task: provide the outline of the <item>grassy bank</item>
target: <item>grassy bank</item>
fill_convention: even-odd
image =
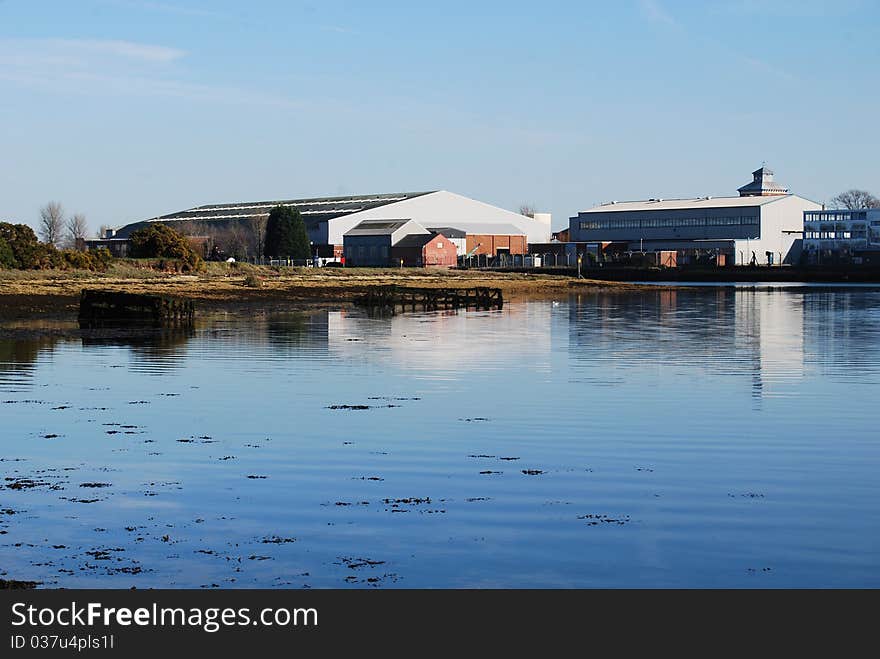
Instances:
[[[417,287],[463,287],[484,286],[501,288],[506,298],[565,295],[575,288],[588,288],[622,290],[638,287],[629,284],[575,279],[567,277],[521,273],[498,273],[462,270],[428,269],[324,268],[277,268],[244,264],[209,263],[204,272],[191,275],[170,274],[136,267],[129,263],[114,264],[106,273],[82,271],[20,271],[0,270],[0,319],[37,317],[73,317],[76,313],[80,293],[83,288],[97,288],[125,292],[186,296],[204,307],[221,308],[242,303],[293,304],[304,306],[329,302],[347,302],[370,286],[390,284]]]

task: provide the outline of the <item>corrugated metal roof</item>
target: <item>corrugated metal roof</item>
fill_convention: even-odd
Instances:
[[[435,234],[409,234],[400,239],[393,247],[402,247],[407,248],[422,247],[435,238]]]
[[[123,227],[126,236],[132,231],[150,222],[161,223],[188,222],[215,222],[219,223],[264,217],[276,206],[290,206],[299,211],[307,227],[311,228],[324,221],[424,195],[431,192],[402,192],[382,194],[248,202],[205,205],[152,218]]]
[[[579,213],[595,213],[637,211],[697,209],[760,206],[794,195],[778,195],[776,196],[720,197],[706,197],[690,199],[656,199],[636,201],[613,202],[594,207]]]
[[[403,227],[409,223],[413,222],[413,229],[418,230],[425,231],[421,226],[409,219],[402,219],[390,220],[376,219],[363,221],[345,233],[344,236],[384,235],[390,235]]]

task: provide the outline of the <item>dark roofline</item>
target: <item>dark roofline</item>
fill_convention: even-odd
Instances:
[[[376,204],[370,207],[380,206],[395,201],[414,198],[437,192],[437,190],[430,191],[388,193],[308,198],[273,200],[203,204],[199,206],[150,218],[145,221],[152,221],[164,219],[188,219],[175,217],[182,214],[207,211],[220,208],[245,208],[255,206],[275,207],[281,205],[291,205],[295,206],[315,204],[334,203],[351,203],[356,200],[362,200],[370,204]]]

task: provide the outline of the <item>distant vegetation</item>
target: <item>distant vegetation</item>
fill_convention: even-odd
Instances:
[[[24,270],[43,269],[83,269],[95,271],[105,271],[112,260],[110,253],[106,249],[84,252],[69,250],[60,250],[50,243],[41,243],[32,229],[28,225],[0,222],[0,268]]]
[[[270,211],[267,223],[264,250],[264,256],[271,258],[283,258],[306,259],[311,256],[310,244],[305,226],[299,211],[288,206],[277,206]]]
[[[864,190],[855,189],[851,189],[834,197],[830,200],[833,208],[843,208],[853,210],[873,208],[880,208],[880,200],[872,194]]]
[[[184,265],[184,271],[197,271],[202,269],[204,264],[202,258],[194,251],[186,237],[169,226],[162,224],[151,224],[132,233],[130,237],[130,255],[135,258],[160,258],[179,259]]]

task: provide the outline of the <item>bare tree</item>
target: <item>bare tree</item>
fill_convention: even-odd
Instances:
[[[45,243],[56,245],[61,238],[64,225],[64,220],[63,209],[60,203],[52,201],[40,209],[40,218],[39,233]]]
[[[251,219],[250,226],[252,237],[253,254],[260,255],[264,253],[266,230],[268,219],[268,214],[256,216]]]
[[[533,204],[524,203],[519,206],[518,211],[519,214],[528,217],[533,218],[535,214],[536,210]]]
[[[836,208],[844,208],[853,210],[880,207],[880,200],[867,191],[855,189],[851,189],[834,197],[830,201],[831,205]]]
[[[77,248],[78,242],[85,239],[88,233],[88,227],[85,215],[78,213],[70,217],[67,221],[65,226],[66,230],[65,242],[68,247],[73,248]]]

